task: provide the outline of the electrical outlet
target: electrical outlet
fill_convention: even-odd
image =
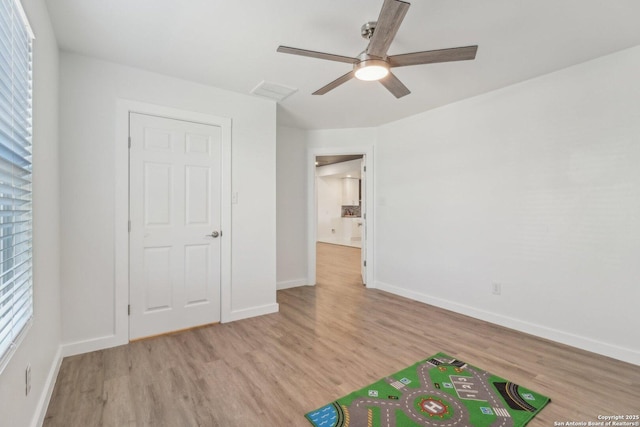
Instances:
[[[29,395],[31,388],[31,367],[28,363],[25,372],[25,395]]]
[[[501,295],[502,285],[499,283],[495,282],[493,283],[492,284],[492,294],[495,295]]]

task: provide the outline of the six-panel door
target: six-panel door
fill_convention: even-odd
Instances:
[[[220,236],[212,237],[221,230],[221,127],[140,114],[130,113],[130,213],[131,227],[129,243],[130,247],[130,340],[216,322],[220,320]]]

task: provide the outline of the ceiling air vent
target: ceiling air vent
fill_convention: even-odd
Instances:
[[[263,81],[256,86],[256,87],[252,89],[250,93],[256,95],[274,100],[279,102],[285,99],[289,96],[297,91],[297,89],[285,86],[280,84],[264,81]]]

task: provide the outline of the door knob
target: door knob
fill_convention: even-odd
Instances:
[[[221,233],[217,231],[214,231],[210,234],[205,236],[216,238],[220,236],[221,234]]]

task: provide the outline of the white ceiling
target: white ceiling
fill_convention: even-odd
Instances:
[[[278,104],[278,124],[314,129],[375,126],[528,79],[640,44],[640,0],[414,0],[389,52],[393,54],[479,44],[476,60],[398,68],[393,71],[413,93],[397,100],[378,83],[352,80],[323,96],[311,96],[312,92],[350,70],[349,64],[276,53],[279,44],[355,57],[367,46],[360,34],[360,25],[377,17],[384,0],[46,0],[57,37],[62,49],[190,80],[245,94],[263,80],[297,88],[298,92]]]

